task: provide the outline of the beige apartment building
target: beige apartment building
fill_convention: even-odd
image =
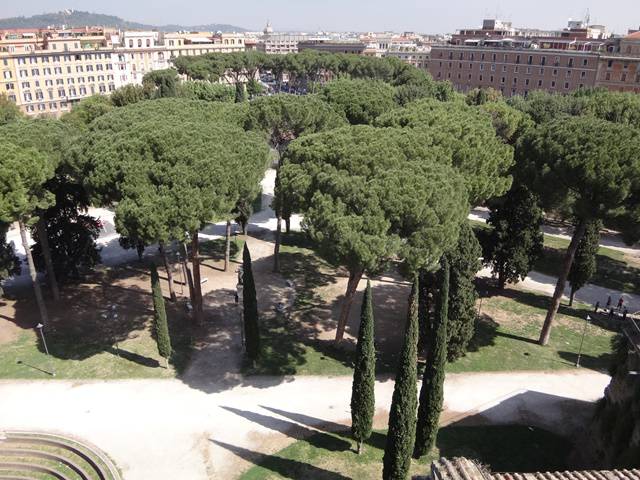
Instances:
[[[57,116],[69,110],[73,104],[86,97],[96,94],[107,94],[124,85],[141,83],[145,74],[151,71],[170,67],[170,59],[182,55],[198,55],[211,52],[244,51],[244,37],[240,34],[183,33],[162,34],[158,32],[128,31],[122,32],[100,28],[85,28],[64,30],[13,30],[0,32],[0,94],[4,94],[18,105],[23,112],[29,115],[44,115]]]

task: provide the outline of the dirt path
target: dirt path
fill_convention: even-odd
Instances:
[[[112,456],[121,468],[127,480],[167,479],[200,480],[211,478],[233,479],[263,454],[271,454],[317,427],[348,425],[351,377],[303,377],[291,378],[253,377],[245,380],[245,384],[229,388],[223,382],[194,388],[178,380],[143,380],[100,382],[49,381],[45,382],[0,382],[0,424],[3,429],[32,429],[54,431],[78,436],[92,442]],[[566,433],[572,430],[590,415],[594,401],[600,397],[609,379],[606,375],[583,370],[557,373],[504,373],[449,375],[446,381],[444,423],[523,423]],[[385,427],[394,382],[381,381],[376,384],[377,427]]]

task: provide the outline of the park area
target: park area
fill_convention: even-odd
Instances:
[[[263,353],[257,365],[242,365],[242,353],[238,342],[222,340],[241,333],[234,300],[237,258],[227,273],[223,271],[224,241],[212,241],[203,243],[207,313],[207,323],[201,327],[194,326],[187,313],[185,296],[175,303],[167,302],[170,333],[175,352],[167,369],[158,354],[151,328],[153,313],[148,272],[136,262],[118,267],[101,269],[81,284],[65,287],[63,301],[51,304],[52,327],[46,338],[50,356],[46,356],[41,339],[32,324],[37,311],[27,291],[12,292],[1,308],[0,341],[3,347],[0,359],[0,378],[43,379],[55,372],[57,378],[82,379],[164,378],[182,377],[192,365],[207,365],[221,358],[234,372],[239,366],[245,375],[351,375],[357,334],[358,308],[352,309],[345,341],[335,346],[335,322],[347,280],[345,272],[330,265],[314,252],[302,233],[293,232],[284,236],[281,252],[281,274],[272,273],[271,242],[250,237],[250,246],[258,254],[254,259],[261,318]],[[548,299],[545,295],[511,286],[499,293],[486,279],[477,279],[481,298],[477,301],[478,317],[475,333],[466,356],[446,366],[449,372],[552,370],[573,368],[576,362],[586,318],[593,307],[577,302],[573,308],[562,307],[551,343],[541,348],[536,340],[544,318]],[[372,279],[376,324],[377,370],[379,375],[393,375],[401,342],[410,285],[397,271],[391,271]],[[594,321],[588,325],[582,352],[582,367],[600,371],[607,371],[615,327],[606,317],[592,314]],[[245,242],[240,238],[233,244],[232,253],[238,253]],[[184,292],[178,268],[175,264],[178,293]],[[354,303],[360,305],[363,282]],[[275,310],[279,302],[286,306],[282,313]],[[212,380],[225,372],[210,372]],[[117,318],[112,315],[111,305],[116,305]]]

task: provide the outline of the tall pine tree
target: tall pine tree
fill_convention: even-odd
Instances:
[[[443,391],[445,375],[445,369],[447,350],[447,333],[449,290],[449,265],[445,256],[441,263],[441,270],[439,274],[439,292],[436,306],[437,310],[432,330],[434,334],[430,336],[425,369],[420,394],[420,400],[416,430],[415,445],[413,453],[414,458],[419,458],[426,454],[434,446],[438,430],[439,419],[443,403]]]
[[[469,342],[473,336],[475,328],[476,312],[475,304],[477,296],[474,280],[477,273],[481,268],[481,262],[482,250],[471,226],[466,222],[461,225],[460,235],[455,249],[447,253],[446,257],[450,266],[450,272],[447,335],[447,360],[451,362],[465,355]]]
[[[416,424],[417,394],[417,352],[418,330],[418,300],[419,282],[416,276],[409,301],[409,308],[405,336],[396,377],[389,417],[389,423],[383,463],[383,480],[402,480],[407,478],[409,472],[414,444]]]
[[[245,348],[250,361],[255,362],[259,356],[260,348],[259,319],[255,283],[252,271],[252,266],[250,253],[247,245],[245,242],[243,253],[243,306],[245,337]]]
[[[370,438],[375,408],[375,371],[376,355],[374,341],[374,319],[372,303],[372,295],[370,282],[368,280],[362,304],[360,326],[359,330],[351,400],[352,434],[358,445],[357,450],[360,455],[362,449],[362,443]]]
[[[587,283],[595,273],[597,269],[597,262],[596,258],[599,248],[601,221],[595,221],[588,222],[585,233],[578,245],[568,278],[571,288],[569,305],[572,306],[575,293]]]
[[[154,309],[154,329],[159,353],[165,360],[165,366],[168,366],[168,360],[171,356],[172,350],[168,327],[165,303],[161,288],[160,281],[156,266],[152,262],[151,267],[151,277],[152,293]]]

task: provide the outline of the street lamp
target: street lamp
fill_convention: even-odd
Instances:
[[[56,375],[55,370],[48,348],[43,330],[44,326],[42,323],[38,323],[35,328],[39,330],[42,339],[46,354],[49,359],[51,366],[51,371],[52,369],[51,375],[54,376]]]
[[[576,365],[574,366],[579,367],[580,367],[580,361],[583,345],[588,323],[591,319],[591,318],[588,314],[585,318],[585,322],[582,337],[578,355]]]

